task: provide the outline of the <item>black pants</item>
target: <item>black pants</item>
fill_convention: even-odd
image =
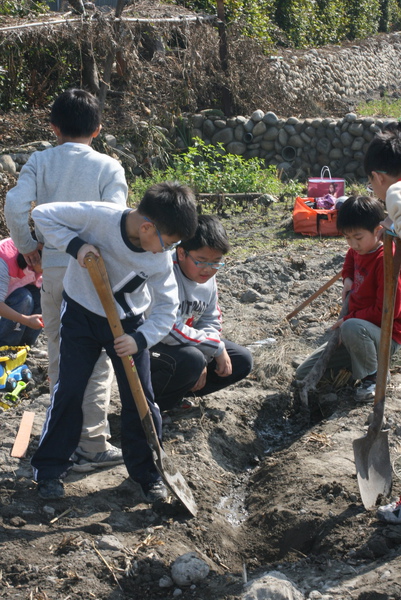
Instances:
[[[82,425],[82,404],[85,388],[103,347],[112,361],[118,385],[122,407],[121,414],[121,445],[125,464],[132,479],[144,485],[160,478],[153,461],[151,450],[148,445],[121,360],[114,351],[114,340],[107,319],[87,311],[72,301],[65,303],[61,318],[60,341],[60,359],[59,378],[54,388],[38,448],[31,461],[34,468],[35,480],[63,477],[72,463],[69,459],[79,443]],[[150,374],[149,352],[146,350],[134,356],[135,364],[153,419],[159,439],[161,439],[161,417],[159,409],[154,405]],[[139,325],[140,319],[122,320],[123,329],[128,333],[132,333]]]
[[[203,353],[195,347],[182,345],[174,346],[159,343],[150,350],[151,360],[151,378],[156,402],[162,411],[168,410],[179,404],[185,396],[189,395],[192,388],[198,380],[203,370],[207,365],[207,378],[205,387],[195,392],[197,396],[203,396],[220,390],[246,377],[250,372],[253,366],[252,355],[247,349],[224,339],[225,346],[232,363],[232,374],[227,377],[221,377],[215,373],[216,363],[214,359],[208,364]]]

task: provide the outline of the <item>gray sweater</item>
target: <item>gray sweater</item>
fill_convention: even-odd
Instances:
[[[74,258],[83,243],[93,244],[99,249],[104,260],[119,313],[120,319],[141,315],[149,308],[151,301],[150,287],[153,301],[151,312],[137,331],[146,341],[147,347],[151,347],[168,334],[174,324],[178,303],[177,287],[172,269],[173,267],[171,253],[152,253],[136,247],[127,238],[125,222],[130,209],[124,209],[110,203],[92,203],[78,202],[73,204],[67,203],[51,203],[37,207],[32,212],[35,225],[51,245],[63,252],[68,251]],[[77,260],[70,260],[64,280],[64,288],[68,297],[95,314],[106,316],[86,268],[81,267]]]
[[[16,186],[7,193],[4,212],[10,235],[19,251],[24,254],[32,252],[37,248],[37,242],[32,237],[29,226],[29,215],[33,204],[39,205],[55,202],[65,202],[74,203],[78,201],[90,202],[107,201],[126,206],[127,190],[124,169],[117,160],[96,151],[90,146],[79,143],[65,143],[58,146],[34,153],[21,170]],[[46,241],[43,251],[42,268],[67,266],[69,259],[68,255],[49,245]]]

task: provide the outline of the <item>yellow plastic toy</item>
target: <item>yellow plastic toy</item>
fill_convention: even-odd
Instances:
[[[21,380],[25,382],[29,381],[33,377],[29,367],[25,364],[26,356],[31,347],[27,346],[2,346],[0,349],[0,390],[5,389],[11,393],[17,386],[17,382]]]

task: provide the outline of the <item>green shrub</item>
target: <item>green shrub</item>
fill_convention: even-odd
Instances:
[[[266,192],[266,183],[272,179],[274,168],[264,168],[264,160],[257,158],[245,159],[241,156],[226,153],[222,144],[215,145],[208,145],[199,138],[195,138],[194,145],[189,148],[187,152],[174,158],[173,165],[167,169],[166,173],[169,178],[174,176],[180,180],[184,180],[198,193],[227,193]]]
[[[400,0],[225,0],[225,16],[228,24],[239,23],[243,34],[269,44],[273,42],[301,47],[341,42],[342,40],[362,38],[383,31],[389,31],[401,25],[401,13]],[[188,8],[212,14],[216,13],[216,4],[210,0],[175,0],[175,4],[184,5]]]
[[[45,1],[35,0],[2,0],[0,4],[0,15],[15,16],[23,17],[31,13],[35,13],[39,14],[48,12],[49,8]]]
[[[151,176],[147,178],[137,178],[132,186],[133,200],[138,201],[148,187],[154,183],[166,180],[177,180],[190,186],[197,193],[221,194],[252,193],[269,194],[277,197],[284,193],[293,194],[299,193],[304,186],[292,181],[286,184],[281,181],[275,167],[271,166],[265,168],[263,159],[256,158],[246,159],[240,156],[226,153],[222,145],[208,145],[199,138],[195,138],[194,143],[185,153],[181,154],[173,159],[173,164],[163,171],[153,171]]]
[[[45,105],[74,82],[79,81],[79,68],[77,52],[73,44],[69,44],[67,40],[48,40],[47,44],[12,42],[5,42],[2,47],[1,57],[0,88],[0,108],[5,111],[14,108],[24,109],[31,106],[41,106]]]

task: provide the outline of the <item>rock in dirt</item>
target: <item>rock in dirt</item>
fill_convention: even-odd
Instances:
[[[173,579],[176,584],[180,586],[189,586],[194,583],[198,583],[207,577],[209,570],[209,566],[193,552],[189,552],[177,558],[172,566],[171,573]]]
[[[287,577],[276,571],[273,571],[266,573],[261,577],[250,582],[245,586],[246,591],[242,597],[242,600],[304,600],[304,596]]]
[[[100,549],[118,551],[123,550],[124,546],[115,536],[111,535],[104,535],[99,539],[97,544]]]
[[[174,586],[173,581],[169,576],[165,575],[159,579],[159,587],[162,588],[168,588]]]

